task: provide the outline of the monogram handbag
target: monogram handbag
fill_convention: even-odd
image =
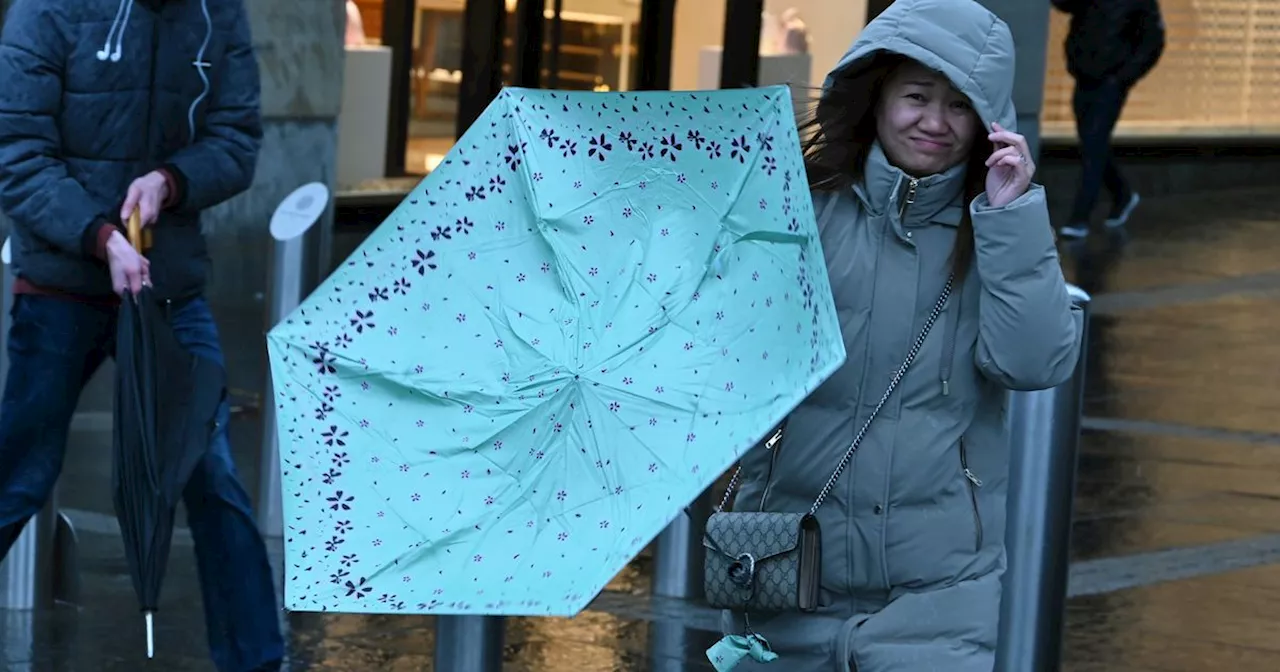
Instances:
[[[706,599],[710,607],[745,612],[813,611],[817,608],[821,581],[821,532],[815,515],[850,462],[873,421],[903,378],[920,350],[934,324],[941,315],[952,291],[954,276],[948,279],[924,327],[880,399],[806,513],[785,513],[765,512],[763,496],[757,512],[739,512],[726,510],[741,475],[741,466],[736,470],[716,511],[708,520],[703,540],[705,550],[704,581]],[[786,424],[774,431],[763,447],[771,452],[770,479]]]

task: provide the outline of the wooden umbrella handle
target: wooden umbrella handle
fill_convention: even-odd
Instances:
[[[127,235],[128,239],[135,249],[141,254],[142,248],[142,229],[140,213],[136,207],[128,219],[127,226]]]
[[[151,240],[150,231],[143,228],[141,221],[140,211],[136,208],[130,216],[127,223],[127,236],[130,242],[136,250],[140,253],[151,247]]]

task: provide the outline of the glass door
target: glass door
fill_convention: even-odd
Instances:
[[[465,0],[415,0],[415,6],[410,46],[409,88],[408,113],[405,151],[405,171],[410,174],[425,174],[434,169],[453,145],[459,107],[463,64],[464,13],[466,8]]]
[[[640,18],[640,3],[621,0],[545,0],[539,87],[584,91],[632,91],[638,75],[638,37]],[[515,61],[515,40],[509,38],[505,43],[507,64]],[[516,15],[511,13],[507,35],[517,35]],[[509,78],[510,69],[503,73]]]
[[[589,91],[624,91],[647,88],[645,77],[661,82],[645,69],[671,67],[672,21],[676,0],[358,0],[367,35],[382,35],[382,42],[393,49],[395,61],[388,168],[388,175],[425,175],[437,166],[452,147],[460,130],[481,112],[502,85]],[[521,59],[537,60],[525,70]],[[541,9],[542,21],[531,20]],[[396,87],[403,91],[397,101]]]

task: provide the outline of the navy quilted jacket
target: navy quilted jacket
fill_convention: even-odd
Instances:
[[[1094,83],[1113,78],[1126,89],[1132,87],[1155,67],[1165,48],[1166,32],[1158,0],[1051,0],[1056,8],[1072,16],[1065,48],[1068,70],[1079,82]]]
[[[12,0],[0,37],[0,205],[12,223],[14,273],[36,285],[86,296],[107,296],[112,291],[106,264],[94,256],[97,230],[106,222],[116,223],[129,183],[156,168],[167,167],[179,183],[180,202],[162,213],[154,229],[150,271],[157,295],[167,298],[191,297],[202,293],[209,261],[198,213],[247,189],[252,182],[261,138],[259,75],[243,0]]]

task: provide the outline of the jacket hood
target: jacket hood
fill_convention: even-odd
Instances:
[[[1007,24],[990,11],[973,0],[897,0],[866,26],[852,46],[827,77],[823,90],[829,90],[837,77],[854,73],[868,64],[874,55],[884,52],[905,56],[942,73],[960,91],[968,97],[987,128],[995,121],[1008,130],[1016,130],[1016,113],[1012,98],[1015,70],[1015,50],[1013,38]]]

